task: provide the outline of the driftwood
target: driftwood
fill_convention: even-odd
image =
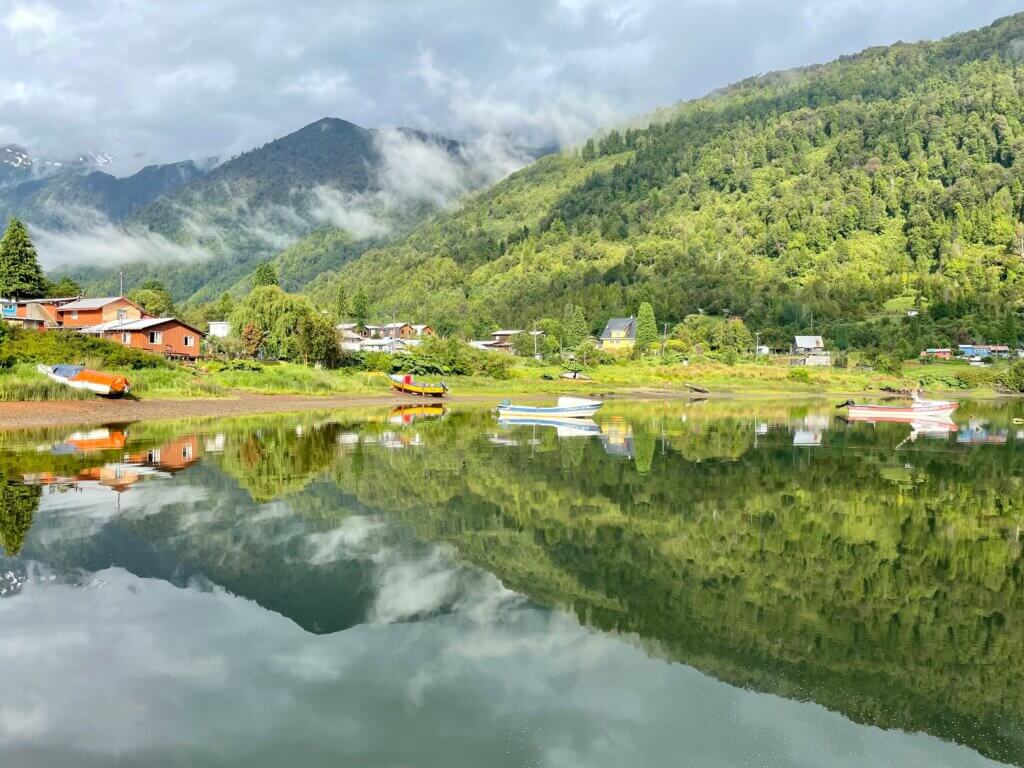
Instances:
[[[690,391],[702,394],[710,394],[709,390],[689,383],[683,382],[683,386],[690,390]]]

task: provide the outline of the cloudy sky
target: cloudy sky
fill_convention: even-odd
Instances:
[[[121,172],[149,162],[234,154],[330,114],[370,127],[405,125],[437,130],[462,138],[496,131],[530,143],[577,141],[598,126],[703,93],[751,74],[830,59],[871,45],[943,36],[1024,9],[1023,0],[517,0],[513,2],[301,0],[0,0],[0,143],[17,142],[38,153],[67,154],[97,150],[117,155]]]

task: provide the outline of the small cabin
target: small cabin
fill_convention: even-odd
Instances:
[[[952,357],[952,352],[951,348],[928,348],[920,353],[920,357],[923,359],[944,360],[950,360]]]
[[[827,367],[831,365],[830,353],[825,348],[823,337],[811,335],[798,335],[793,338],[792,354],[798,358],[793,363],[797,365]]]

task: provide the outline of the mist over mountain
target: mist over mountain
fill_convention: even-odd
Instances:
[[[456,141],[413,129],[366,129],[341,119],[323,118],[290,134],[231,158],[204,174],[193,163],[159,167],[187,169],[191,177],[157,191],[155,184],[139,191],[133,207],[91,204],[88,194],[64,195],[74,206],[42,206],[47,195],[23,184],[8,194],[16,198],[19,191],[34,204],[25,217],[35,226],[41,253],[48,266],[82,281],[89,291],[108,292],[115,283],[114,266],[125,268],[127,284],[154,276],[164,281],[178,299],[202,299],[217,296],[224,290],[243,290],[256,265],[285,249],[310,232],[325,228],[342,233],[346,246],[309,262],[310,272],[294,275],[293,287],[300,288],[324,269],[336,267],[369,247],[403,233],[429,213],[446,207],[468,191],[489,184],[530,161],[531,155],[499,140]],[[54,207],[63,211],[63,218],[45,215]],[[54,179],[42,186],[52,194]],[[337,244],[339,235],[320,240]],[[118,181],[123,188],[133,178]]]
[[[885,335],[897,337],[910,353],[960,337],[1000,338],[1012,344],[1024,334],[1024,156],[1024,14],[939,41],[878,47],[825,64],[755,77],[665,110],[651,127],[605,132],[576,151],[542,159],[467,200],[461,208],[423,222],[402,241],[371,250],[310,286],[315,299],[327,301],[342,283],[350,293],[364,288],[380,314],[417,317],[440,328],[478,333],[494,327],[517,327],[543,317],[560,317],[567,301],[582,306],[595,332],[608,316],[632,314],[644,300],[653,303],[658,319],[674,323],[699,312],[743,317],[776,345],[811,325],[845,344],[866,345]]]

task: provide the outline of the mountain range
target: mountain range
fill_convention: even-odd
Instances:
[[[257,264],[273,257],[306,234],[314,232],[317,255],[312,261],[288,252],[278,259],[285,286],[298,290],[316,275],[409,228],[423,216],[447,202],[448,197],[491,180],[472,167],[476,159],[470,145],[411,129],[372,130],[335,118],[323,118],[288,135],[234,157],[206,172],[190,161],[150,167],[122,180],[99,172],[69,171],[24,181],[0,191],[0,214],[18,215],[39,231],[44,260],[63,265],[56,271],[73,276],[90,292],[109,293],[119,279],[107,257],[123,252],[126,285],[153,278],[163,281],[179,300],[216,298],[222,291],[245,291]],[[457,188],[438,195],[428,182],[432,164],[458,179]],[[417,171],[417,163],[426,165],[424,178],[405,178]]]
[[[123,227],[193,256],[130,264],[126,281],[159,277],[179,300],[197,302],[246,289],[257,261],[274,258],[288,290],[302,290],[326,306],[343,286],[348,295],[364,289],[376,314],[414,317],[443,330],[471,333],[560,316],[566,303],[580,305],[594,331],[610,316],[634,314],[640,302],[651,301],[660,322],[676,323],[695,313],[741,316],[770,343],[782,343],[792,332],[822,331],[840,346],[896,345],[910,349],[963,337],[1016,343],[1024,337],[1024,77],[1024,14],[939,41],[877,47],[824,64],[758,76],[658,111],[647,126],[605,131],[575,149],[541,157],[492,184],[496,174],[471,173],[472,160],[464,145],[409,131],[374,131],[328,117],[194,177],[123,214]],[[449,161],[464,174],[461,183],[436,195],[437,180],[402,145],[429,148],[431,162]],[[72,271],[90,291],[107,292],[114,287],[111,271],[79,268]]]
[[[324,303],[341,283],[349,294],[363,288],[380,316],[416,317],[441,329],[474,333],[562,316],[566,303],[582,306],[594,332],[611,316],[635,314],[641,301],[651,302],[660,322],[676,323],[699,313],[741,317],[769,343],[785,346],[793,333],[822,332],[839,347],[882,345],[913,355],[926,345],[944,346],[955,339],[991,339],[1015,345],[1024,339],[1024,84],[1024,13],[940,41],[875,47],[830,63],[755,77],[665,110],[663,120],[646,128],[608,131],[575,150],[544,158],[464,201],[458,209],[426,220],[401,240],[376,248],[313,281],[309,291]]]

